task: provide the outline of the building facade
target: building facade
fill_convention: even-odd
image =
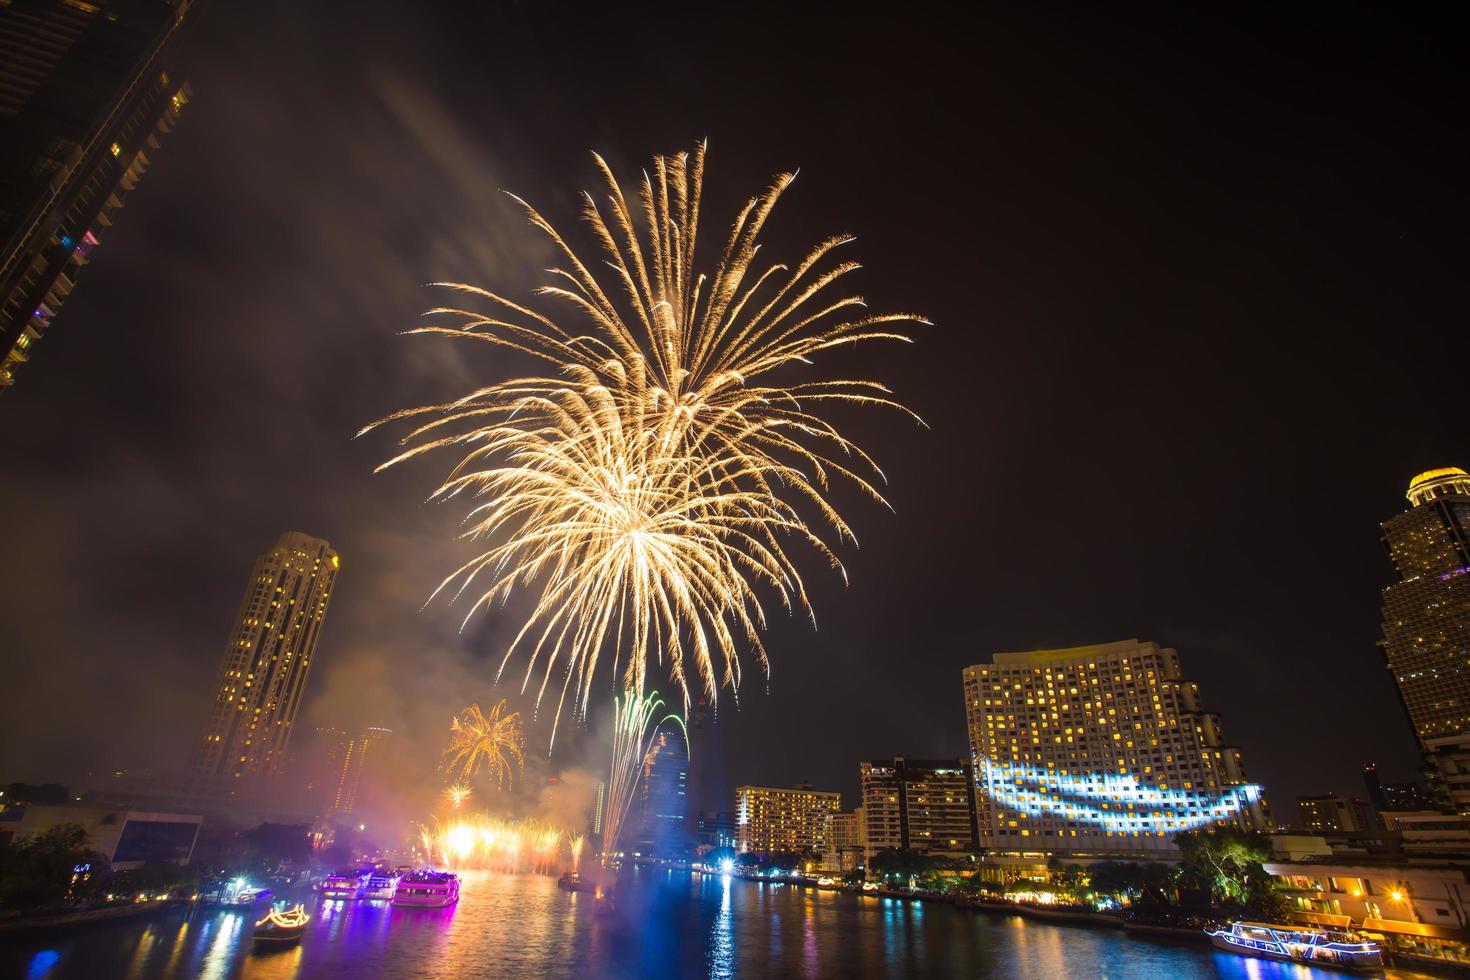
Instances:
[[[55,827],[72,825],[80,826],[86,831],[88,848],[102,853],[114,870],[133,870],[151,862],[166,862],[187,865],[191,859],[202,822],[200,815],[80,806],[23,805],[0,807],[0,847],[9,844],[12,840],[37,836]]]
[[[973,772],[965,760],[918,760],[901,757],[861,762],[859,767],[866,840],[870,855],[885,849],[899,849],[957,857],[975,853],[977,839]]]
[[[8,0],[0,5],[0,250],[0,391],[14,383],[18,367],[30,359],[69,295],[82,268],[90,262],[127,196],[137,185],[192,94],[187,84],[171,77],[162,62],[190,6],[188,0]]]
[[[1197,685],[1183,678],[1175,651],[1150,642],[1128,641],[1038,652],[996,654],[991,663],[964,668],[963,681],[974,774],[979,845],[999,853],[1053,853],[1172,857],[1178,851],[1171,838],[1182,831],[1226,825],[1263,830],[1268,822],[1260,788],[1247,781],[1239,750],[1224,741],[1218,717],[1201,708]]]
[[[227,791],[232,780],[275,775],[281,767],[300,705],[341,560],[326,541],[293,531],[281,536],[275,548],[257,558],[218,675],[214,706],[204,735],[196,746],[190,764],[190,774],[202,781],[216,781]]]
[[[742,786],[736,789],[736,824],[737,850],[742,853],[753,852],[762,854],[824,852],[828,849],[831,816],[840,811],[840,793],[819,791],[803,784],[793,788]]]
[[[1410,721],[1432,774],[1438,795],[1461,813],[1470,813],[1470,473],[1451,466],[1419,474],[1411,481],[1407,494],[1411,507],[1383,524],[1383,538],[1401,580],[1383,589],[1383,650]]]
[[[329,749],[334,762],[335,787],[327,809],[330,814],[351,814],[358,803],[366,772],[369,783],[378,756],[382,750],[382,742],[392,734],[391,730],[379,727],[367,727],[354,736],[340,735]]]
[[[1372,818],[1367,804],[1361,799],[1340,797],[1333,793],[1320,796],[1302,796],[1297,798],[1299,824],[1302,830],[1312,834],[1365,832],[1376,829],[1376,821]]]
[[[638,854],[660,857],[672,857],[686,850],[689,843],[687,829],[687,787],[690,757],[688,745],[681,726],[662,726],[653,738],[643,763],[631,850]]]

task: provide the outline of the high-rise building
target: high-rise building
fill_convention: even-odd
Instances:
[[[992,663],[964,668],[963,679],[976,790],[979,845],[994,852],[1164,856],[1178,853],[1172,837],[1181,831],[1227,825],[1264,830],[1268,821],[1259,787],[1247,782],[1239,750],[1224,742],[1218,717],[1200,707],[1197,685],[1182,678],[1176,652],[1146,641],[1128,640],[1094,646],[995,655]]]
[[[1374,829],[1377,822],[1370,817],[1368,805],[1362,799],[1338,797],[1334,792],[1321,796],[1302,796],[1297,798],[1298,816],[1301,829],[1314,834],[1329,833],[1360,832]]]
[[[359,800],[359,795],[364,783],[364,773],[372,773],[372,761],[381,751],[381,742],[393,733],[389,729],[378,727],[367,727],[356,735],[342,738],[336,746],[336,783],[328,811],[333,814],[351,814]]]
[[[6,0],[0,3],[0,390],[14,383],[16,369],[30,358],[121,208],[192,95],[188,85],[170,77],[163,60],[190,6],[189,0]]]
[[[819,852],[827,850],[831,815],[840,811],[840,793],[814,790],[806,783],[792,788],[741,786],[736,789],[737,851],[766,854]]]
[[[284,533],[273,549],[257,558],[219,672],[214,705],[205,734],[193,753],[189,771],[199,779],[224,781],[275,775],[280,769],[298,710],[341,560],[327,542],[296,532]]]
[[[1401,580],[1383,589],[1383,650],[1440,797],[1462,813],[1470,813],[1470,473],[1450,466],[1419,474],[1410,482],[1407,497],[1412,507],[1382,524],[1384,540]]]
[[[591,831],[593,835],[600,837],[602,833],[605,815],[607,791],[606,781],[599,780],[596,791],[595,803],[592,818]]]
[[[867,847],[874,853],[887,849],[898,849],[961,857],[976,851],[976,830],[973,774],[969,763],[963,760],[918,760],[901,757],[861,762],[859,766]]]
[[[666,857],[676,856],[687,847],[687,787],[689,756],[687,743],[682,730],[676,726],[660,727],[652,740],[642,767],[632,849],[639,854]]]

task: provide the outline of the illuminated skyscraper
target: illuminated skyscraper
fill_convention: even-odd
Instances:
[[[639,796],[632,850],[641,854],[667,857],[676,855],[687,846],[687,786],[689,762],[688,748],[680,726],[661,727],[653,739],[644,761],[639,787]]]
[[[1412,507],[1383,524],[1384,540],[1401,580],[1383,590],[1383,649],[1410,720],[1437,783],[1436,789],[1463,813],[1470,813],[1470,473],[1451,467],[1424,472],[1412,480],[1406,495]]]
[[[973,778],[967,760],[917,760],[900,757],[859,763],[865,836],[869,850],[899,849],[953,856],[963,856],[976,852],[976,838]]]
[[[1176,652],[1153,643],[1129,640],[1067,649],[994,655],[993,662],[963,669],[963,680],[976,786],[977,820],[981,846],[1000,853],[1018,852],[1171,855],[1177,851],[1171,837],[1181,831],[1226,824],[1262,830],[1268,823],[1259,788],[1247,782],[1238,749],[1224,744],[1218,717],[1200,708],[1197,685],[1182,679]]]
[[[205,779],[234,779],[273,775],[279,770],[303,696],[316,645],[340,563],[337,553],[324,541],[296,532],[287,532],[273,549],[257,559],[221,664],[214,706],[205,734],[195,748],[189,769],[193,775]]]
[[[188,85],[170,76],[161,62],[190,5],[188,0],[3,0],[0,4],[0,390],[14,383],[16,368],[29,359],[116,216],[124,198],[136,186],[191,93]]]
[[[791,789],[750,786],[741,786],[736,789],[736,821],[737,847],[740,852],[775,853],[801,853],[828,850],[831,828],[830,817],[840,811],[840,796],[837,792],[815,791],[808,785],[803,784]]]
[[[358,735],[341,737],[331,747],[336,779],[328,810],[331,814],[351,814],[359,800],[359,794],[363,785],[365,772],[370,774],[373,767],[371,760],[381,751],[381,742],[392,733],[389,729],[377,727],[366,727]]]

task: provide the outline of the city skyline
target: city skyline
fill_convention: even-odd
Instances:
[[[464,370],[454,359],[393,338],[427,303],[419,282],[538,268],[530,237],[497,188],[510,186],[554,201],[561,185],[591,186],[590,147],[629,161],[709,135],[724,177],[760,179],[778,167],[804,167],[793,190],[814,226],[856,232],[873,267],[895,270],[874,300],[914,300],[937,324],[892,358],[895,388],[937,429],[932,436],[869,421],[898,515],[864,515],[848,587],[812,569],[818,629],[778,618],[770,639],[777,671],[706,721],[708,809],[723,809],[729,786],[809,780],[855,798],[858,760],[897,752],[926,759],[964,753],[963,714],[952,676],[991,653],[1141,635],[1178,650],[1274,799],[1355,789],[1357,767],[1376,761],[1391,782],[1411,778],[1418,754],[1378,651],[1378,590],[1394,576],[1376,536],[1414,474],[1470,459],[1447,395],[1420,383],[1423,351],[1331,341],[1361,329],[1387,343],[1406,322],[1427,330],[1448,322],[1432,288],[1447,253],[1410,186],[1380,192],[1401,218],[1372,217],[1365,238],[1388,243],[1372,254],[1344,254],[1342,269],[1276,272],[1294,254],[1331,246],[1340,218],[1331,178],[1264,236],[1235,221],[1235,200],[1280,208],[1316,170],[1265,176],[1245,150],[1213,162],[1194,123],[1171,123],[1184,167],[1230,189],[1201,203],[1169,153],[1094,141],[1076,149],[1078,167],[1027,178],[1039,158],[965,141],[990,180],[913,188],[921,235],[866,196],[905,171],[897,149],[864,160],[780,115],[769,141],[733,112],[683,104],[656,125],[617,105],[630,89],[617,79],[563,132],[518,123],[550,90],[491,84],[507,101],[481,118],[475,99],[430,97],[438,78],[420,50],[445,41],[446,24],[374,10],[365,26],[342,26],[324,60],[279,12],[252,23],[220,4],[189,40],[194,100],[66,310],[72,325],[116,314],[128,330],[62,328],[47,338],[45,363],[0,400],[0,435],[20,462],[0,479],[15,525],[0,617],[38,701],[77,698],[79,722],[27,753],[43,777],[109,732],[105,769],[164,765],[203,720],[194,713],[215,665],[199,662],[225,627],[248,556],[285,527],[309,527],[354,557],[304,710],[318,724],[360,698],[396,730],[437,731],[436,695],[491,682],[504,624],[488,623],[460,636],[442,606],[419,613],[452,549],[417,545],[444,525],[413,479],[366,479],[383,446],[349,439],[359,425]],[[1110,91],[1139,114],[1173,106],[1145,83],[1180,36],[1230,60],[1226,45],[1166,23]],[[370,98],[338,107],[330,80],[384,23],[405,27],[406,49],[363,81]],[[1050,97],[1033,86],[1003,105],[974,107],[976,126],[1006,146],[1054,145],[1049,131],[1018,120]],[[334,118],[381,152],[364,163],[301,166],[302,157],[348,143]],[[1301,720],[1351,700],[1371,722],[1325,738]],[[988,219],[959,232],[942,216],[957,185],[980,197]],[[1079,236],[1123,257],[1055,250],[1046,228],[1077,219]],[[805,711],[832,719],[831,737],[789,754]],[[1328,71],[1308,91],[1371,88],[1323,53]],[[1156,245],[1189,232],[1214,243],[1187,261]],[[942,361],[977,365],[970,383],[935,384],[930,373]],[[442,188],[401,204],[396,190],[426,172],[444,176]],[[981,270],[979,298],[940,273],[958,261]],[[1298,666],[1317,683],[1291,692],[1273,684],[1282,663]],[[1246,106],[1210,88],[1199,110],[1214,119]],[[279,33],[280,64],[255,64],[250,46]],[[1283,107],[1252,128],[1254,152],[1269,148]],[[89,440],[87,418],[104,413],[116,430],[102,447]],[[1393,131],[1438,146],[1415,118],[1394,117]],[[1126,183],[1139,161],[1164,172],[1143,191]],[[998,72],[1030,82],[1026,65],[990,51]],[[71,690],[71,678],[91,670],[111,695]],[[915,118],[911,145],[935,145],[943,132]],[[157,724],[136,703],[148,695],[175,705]],[[1330,143],[1341,120],[1307,121],[1311,139]],[[567,759],[581,758],[591,727],[567,736]],[[858,80],[855,101],[884,106],[884,95]],[[958,112],[961,77],[935,97]],[[1287,60],[1266,51],[1267,73],[1293,75]],[[1385,284],[1362,302],[1344,302],[1372,278]],[[1068,301],[1052,278],[1099,302]],[[146,683],[125,665],[157,662]],[[323,299],[322,281],[353,283]],[[1158,267],[1149,289],[1132,273]],[[1227,289],[1240,276],[1262,292]]]

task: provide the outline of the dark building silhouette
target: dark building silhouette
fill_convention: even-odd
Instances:
[[[1436,795],[1462,813],[1470,813],[1470,474],[1454,466],[1421,473],[1412,480],[1406,495],[1412,507],[1382,524],[1384,540],[1401,580],[1383,589],[1383,651],[1422,750]]]
[[[127,194],[137,185],[191,94],[188,84],[170,76],[163,61],[191,3],[186,0],[6,0],[0,3],[0,244],[0,391],[14,383],[17,368],[30,359],[69,295],[80,272],[107,235]]]

